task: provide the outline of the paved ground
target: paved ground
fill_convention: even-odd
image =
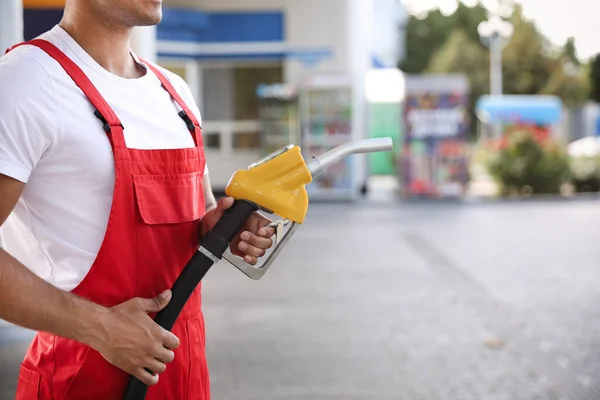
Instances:
[[[210,272],[205,281],[205,308],[214,400],[359,400],[547,400],[596,400],[600,398],[600,246],[600,201],[518,203],[420,205],[414,204],[313,204],[305,224],[262,281],[252,281],[225,263]],[[24,348],[17,337],[9,338],[7,328],[0,332],[0,400],[9,399],[18,362]]]

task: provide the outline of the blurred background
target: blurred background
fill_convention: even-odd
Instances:
[[[136,52],[185,78],[202,112],[207,159],[215,192],[223,192],[233,172],[290,143],[298,144],[307,158],[346,142],[367,137],[392,137],[395,151],[348,159],[329,170],[308,186],[311,203],[307,220],[263,280],[254,283],[224,262],[213,268],[204,281],[204,310],[207,322],[207,346],[214,399],[361,399],[600,400],[600,197],[600,42],[595,35],[600,5],[592,0],[449,1],[445,0],[164,0],[163,19],[159,26],[135,30],[132,46]],[[5,48],[48,30],[61,19],[65,0],[0,0],[0,47]],[[34,333],[0,322],[0,400],[13,398],[19,364]]]

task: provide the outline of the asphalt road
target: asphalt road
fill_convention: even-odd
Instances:
[[[262,281],[252,281],[224,262],[211,270],[204,283],[204,305],[213,396],[217,400],[355,400],[509,400],[595,400],[600,399],[600,201],[534,201],[522,203],[462,204],[312,204],[307,221]],[[13,399],[17,367],[30,336],[12,328],[0,328],[0,400]]]

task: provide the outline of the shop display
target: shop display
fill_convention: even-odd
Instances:
[[[461,197],[468,179],[467,146],[466,137],[469,129],[468,108],[468,93],[464,88],[452,90],[427,89],[421,84],[418,91],[408,91],[404,106],[405,134],[402,152],[401,182],[405,196],[444,197]]]
[[[355,140],[352,117],[352,111],[353,94],[351,84],[332,80],[328,82],[326,78],[321,78],[318,84],[308,84],[303,88],[302,107],[302,146],[305,157],[311,157],[325,152],[344,143]],[[354,169],[353,158],[348,158],[343,162],[336,165],[323,173],[310,184],[307,189],[313,198],[353,198],[355,194]]]
[[[290,85],[276,84],[278,85],[260,85],[257,90],[257,95],[259,99],[259,104],[261,124],[261,151],[265,156],[281,148],[290,144],[301,144],[298,110],[298,96],[296,88]]]
[[[300,87],[285,84],[269,85],[260,85],[257,90],[260,106],[261,132],[261,152],[266,155],[290,144],[299,144],[305,159],[322,154],[345,143],[359,139],[353,127],[353,104],[354,98],[353,85],[348,76],[314,76]],[[359,186],[356,171],[355,158],[350,157],[336,164],[318,176],[306,187],[312,199],[352,199],[357,195]]]

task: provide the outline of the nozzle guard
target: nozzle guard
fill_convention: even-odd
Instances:
[[[264,275],[278,256],[285,245],[286,245],[297,230],[299,224],[292,221],[289,229],[279,237],[279,229],[276,229],[275,236],[275,243],[271,252],[263,262],[254,266],[247,263],[240,258],[232,254],[229,247],[224,254],[223,258],[251,279],[256,280],[260,280]],[[288,220],[278,220],[269,226],[280,224],[280,226],[286,225],[291,222]]]

